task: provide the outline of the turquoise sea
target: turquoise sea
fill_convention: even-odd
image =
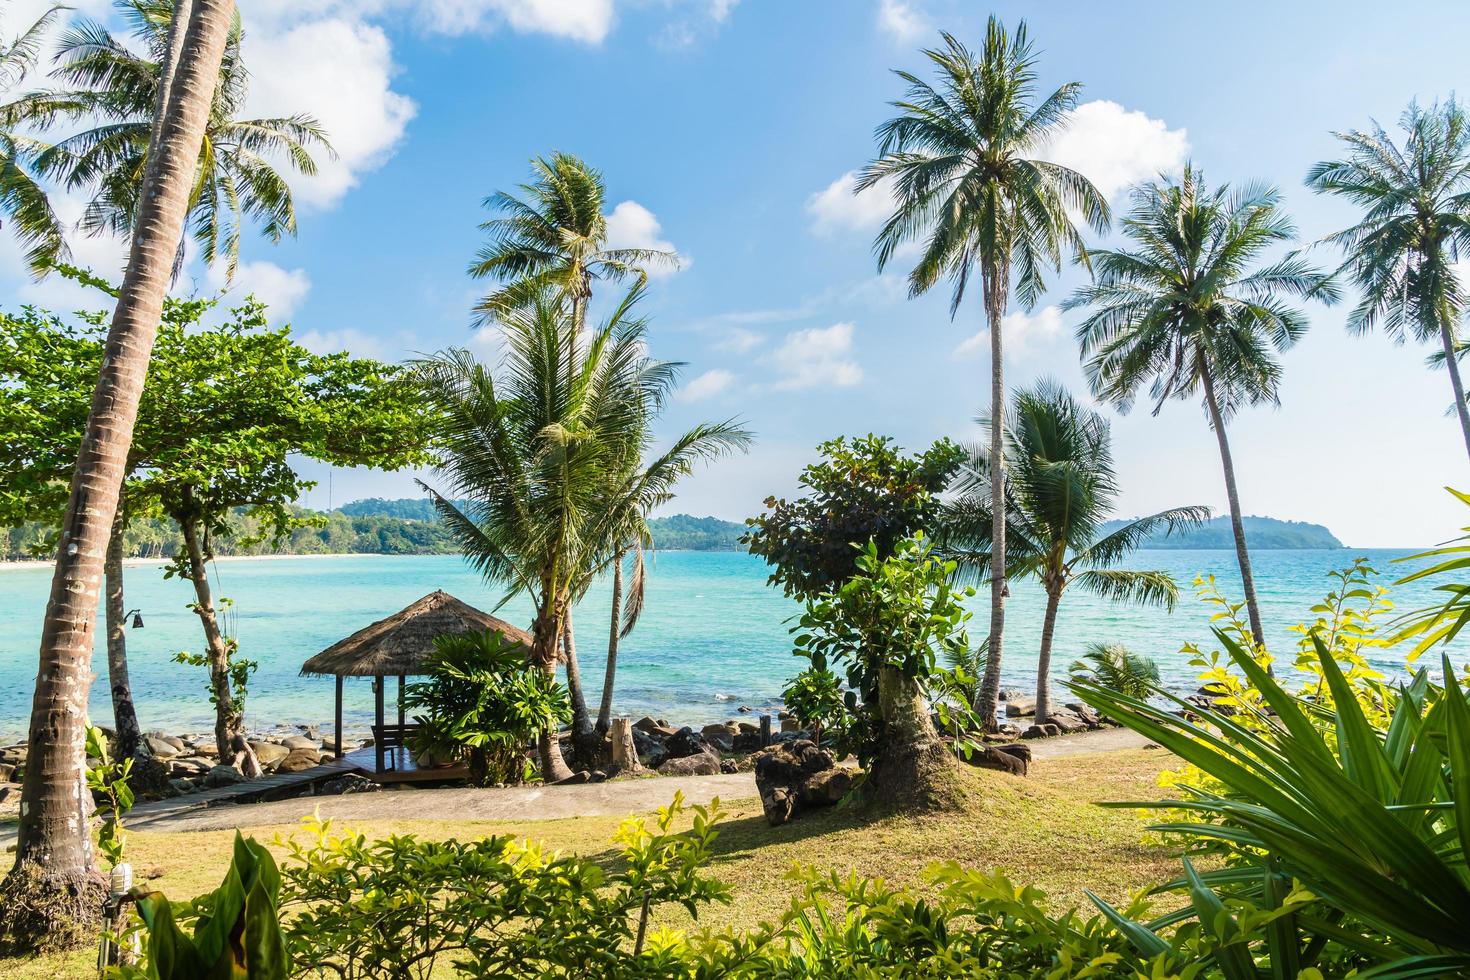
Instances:
[[[785,680],[800,667],[787,640],[787,620],[796,608],[765,583],[766,566],[754,556],[730,552],[663,552],[653,561],[645,617],[622,646],[616,701],[619,712],[637,716],[647,713],[690,724],[731,717],[741,704],[757,710],[775,705]],[[233,600],[225,624],[240,640],[242,654],[261,664],[250,688],[247,716],[251,728],[331,721],[333,679],[298,676],[301,663],[330,644],[440,587],[488,611],[501,599],[457,556],[355,556],[223,561],[215,569],[217,594]],[[1187,641],[1208,642],[1210,609],[1192,597],[1195,574],[1215,574],[1228,594],[1239,595],[1232,551],[1155,551],[1139,552],[1131,567],[1166,569],[1178,579],[1185,597],[1173,614],[1104,602],[1078,590],[1063,598],[1054,660],[1060,673],[1091,640],[1119,642],[1157,659],[1169,684],[1193,691],[1195,676],[1179,649]],[[163,579],[162,565],[136,564],[126,570],[128,606],[141,608],[146,626],[128,631],[132,683],[144,727],[179,732],[208,730],[213,726],[202,670],[172,663],[173,653],[201,646],[197,618],[185,607],[192,594],[184,582]],[[21,737],[27,725],[39,637],[51,570],[0,566],[0,741]],[[1329,586],[1326,573],[1366,554],[1388,583],[1410,570],[1391,561],[1409,551],[1261,551],[1253,555],[1265,619],[1278,651],[1295,645],[1289,626],[1302,621]],[[1039,589],[1025,582],[1015,584],[1008,610],[1006,686],[1031,687],[1043,606]],[[606,583],[575,610],[576,638],[592,704],[600,691],[609,614]],[[369,681],[349,683],[345,729],[362,730],[369,723],[372,701]],[[98,652],[92,698],[93,721],[110,724],[105,655]],[[1429,604],[1429,587],[1418,583],[1393,593],[1400,610]],[[989,593],[975,597],[972,633],[977,640],[985,634]],[[497,613],[507,620],[529,624],[529,603],[513,598]]]

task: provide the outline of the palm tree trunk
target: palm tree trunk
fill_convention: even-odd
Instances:
[[[155,95],[154,114],[149,143],[150,151],[158,146],[167,112],[188,23],[192,12],[193,0],[174,0],[172,15],[167,38],[167,53],[160,67],[157,91]]]
[[[201,622],[205,639],[211,688],[216,709],[215,735],[220,762],[226,764],[235,750],[236,738],[241,732],[243,717],[236,704],[230,680],[230,662],[233,643],[225,638],[219,626],[208,576],[208,565],[197,520],[186,516],[179,521],[187,552],[187,569],[196,594],[193,608]]]
[[[137,753],[141,739],[141,731],[131,692],[126,649],[126,610],[123,573],[123,539],[127,521],[120,505],[110,533],[104,565],[105,587],[105,609],[109,679],[116,735],[116,758],[128,759]]]
[[[1449,322],[1442,322],[1440,330],[1446,361],[1446,367],[1450,377],[1456,410],[1468,454],[1470,454],[1470,408],[1467,408],[1465,393],[1457,362],[1454,339]]]
[[[620,549],[615,558],[613,569],[611,616],[604,683],[596,726],[596,730],[599,735],[606,735],[610,728],[613,695],[618,653],[623,585],[622,578],[623,553]]]
[[[563,649],[568,690],[573,709],[572,742],[576,762],[580,768],[590,768],[598,764],[600,753],[600,741],[594,728],[587,705],[574,640],[572,609],[568,607],[565,618],[563,637]]]
[[[1238,561],[1251,631],[1256,645],[1263,645],[1265,640],[1246,541],[1232,457],[1223,418],[1215,391],[1212,374],[1207,366],[1200,371],[1211,424],[1215,431],[1222,463]]]
[[[551,680],[555,680],[557,657],[562,623],[557,611],[555,599],[544,602],[533,628],[533,656],[543,673]],[[559,733],[554,727],[548,727],[538,736],[538,748],[542,780],[547,783],[554,783],[568,778],[573,774],[564,759],[560,748]]]
[[[0,954],[70,947],[93,940],[104,885],[94,871],[88,818],[91,800],[85,789],[85,727],[91,653],[107,542],[119,500],[141,394],[191,190],[234,6],[233,0],[197,0],[186,33],[158,147],[147,161],[127,269],[119,293],[89,418],[75,467],[41,639],[14,869],[0,887]]]
[[[990,269],[985,277],[986,310],[990,335],[991,369],[989,461],[992,512],[991,585],[991,608],[989,643],[985,673],[976,710],[988,731],[996,728],[1004,642],[1004,603],[1007,593],[1005,569],[1006,553],[1006,530],[1004,436],[1005,400],[1002,319],[1004,311],[1005,277]]]
[[[1054,631],[1062,590],[1059,586],[1047,584],[1047,602],[1041,633],[1036,693],[1035,720],[1038,725],[1042,723],[1052,715],[1050,681],[1050,665]]]

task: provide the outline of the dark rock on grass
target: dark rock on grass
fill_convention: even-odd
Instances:
[[[1026,776],[1029,764],[1029,747],[1025,757],[1004,750],[1012,746],[992,746],[987,745],[978,748],[962,758],[972,766],[1004,772],[1018,776]]]
[[[567,777],[550,785],[579,785],[591,782],[591,773],[587,770],[580,770]]]
[[[1023,739],[1029,739],[1058,736],[1062,732],[1056,725],[1043,723],[1044,724],[1033,724],[1022,732],[1020,737]]]
[[[755,776],[764,811],[771,826],[778,826],[798,815],[804,809],[829,805],[840,799],[852,788],[853,771],[837,767],[833,754],[808,740],[795,740],[763,751],[755,757]]]
[[[667,759],[657,769],[660,775],[671,776],[715,775],[722,771],[722,759],[712,750],[707,749],[696,754]]]

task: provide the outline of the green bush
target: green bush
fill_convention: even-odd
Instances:
[[[1146,697],[1152,688],[1160,684],[1160,672],[1156,663],[1148,657],[1134,653],[1121,644],[1092,643],[1081,657],[1070,666],[1073,681],[1092,684],[1133,697]]]

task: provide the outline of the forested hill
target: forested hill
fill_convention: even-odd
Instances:
[[[1267,517],[1245,516],[1243,520],[1248,547],[1255,549],[1298,549],[1327,550],[1344,548],[1343,543],[1324,526],[1307,522],[1285,521]],[[1233,549],[1234,541],[1229,517],[1221,515],[1193,529],[1183,530],[1167,536],[1156,535],[1141,547],[1161,549]],[[1123,526],[1126,521],[1107,521],[1099,534],[1107,534]]]

